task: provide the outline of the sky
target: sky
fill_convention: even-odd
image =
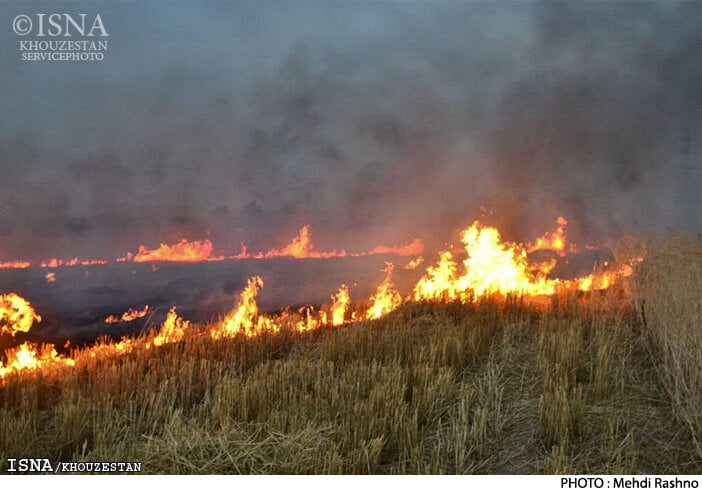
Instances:
[[[243,241],[253,249],[284,245],[300,226],[310,224],[318,248],[359,250],[421,238],[438,248],[487,209],[487,218],[510,238],[528,240],[552,227],[558,214],[568,217],[573,238],[586,242],[602,241],[628,231],[702,229],[700,146],[702,58],[702,2],[306,1],[215,2],[125,1],[16,2],[1,0],[0,15],[0,259],[67,256],[106,257],[162,242],[209,237],[220,247],[234,252]],[[99,13],[110,37],[103,62],[23,61],[19,41],[43,38],[17,35],[12,28],[16,15]]]

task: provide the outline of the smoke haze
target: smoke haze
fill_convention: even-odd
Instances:
[[[360,250],[422,238],[431,246],[440,246],[459,228],[480,217],[479,206],[487,207],[489,220],[517,239],[529,239],[552,227],[559,213],[569,218],[574,240],[596,242],[627,230],[702,229],[699,126],[702,117],[702,5],[698,2],[194,2],[149,2],[0,2],[0,259],[64,256],[102,257],[119,255],[140,245],[210,237],[217,246],[236,252],[241,241],[258,250],[286,244],[300,226],[310,223],[317,248]],[[17,15],[40,12],[100,13],[111,38],[104,62],[22,62],[11,20]]]

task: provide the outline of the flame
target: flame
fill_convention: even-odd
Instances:
[[[278,257],[309,258],[322,258],[375,255],[380,254],[391,254],[403,256],[409,256],[421,254],[424,249],[423,242],[417,238],[409,243],[397,246],[377,246],[370,251],[349,253],[344,250],[325,252],[315,250],[311,237],[310,225],[305,225],[299,231],[297,236],[292,239],[291,243],[281,249],[271,249],[266,252],[249,253],[247,247],[242,243],[240,253],[228,257],[222,256],[213,256],[214,246],[209,239],[192,241],[184,239],[172,245],[161,243],[159,247],[152,250],[141,244],[136,253],[128,252],[122,257],[112,260],[97,259],[93,260],[86,260],[75,258],[68,260],[54,258],[35,263],[28,261],[14,261],[0,262],[0,268],[26,268],[34,266],[45,268],[70,267],[79,265],[86,266],[103,265],[113,262],[191,262],[254,259],[265,259]]]
[[[560,216],[557,230],[541,237],[532,244],[503,243],[499,230],[476,221],[459,234],[466,255],[462,261],[463,252],[445,251],[440,253],[436,263],[428,266],[408,297],[406,301],[445,300],[472,301],[496,293],[501,295],[514,294],[529,296],[551,295],[561,287],[572,287],[582,291],[606,289],[619,279],[633,274],[635,263],[644,260],[640,257],[615,268],[596,269],[591,275],[570,280],[562,280],[548,277],[559,259],[552,256],[536,262],[529,255],[530,251],[547,249],[562,253],[566,248],[564,228],[568,222]],[[208,335],[215,339],[236,336],[253,337],[268,332],[275,333],[287,328],[297,332],[307,332],[326,326],[342,326],[350,318],[351,322],[381,318],[401,306],[404,300],[392,282],[393,264],[386,261],[385,276],[368,302],[366,309],[349,312],[351,304],[348,285],[342,284],[337,293],[331,296],[332,304],[318,309],[308,305],[295,311],[288,309],[274,316],[260,313],[256,298],[264,283],[259,276],[249,278],[233,309],[219,321],[204,329],[193,330],[193,335]],[[123,338],[118,342],[103,340],[90,347],[72,350],[69,357],[59,356],[53,347],[25,343],[4,353],[5,364],[0,363],[0,378],[12,372],[40,369],[46,366],[72,365],[83,356],[92,357],[124,354],[139,348],[147,348],[182,341],[192,324],[177,315],[173,307],[158,331],[147,336]],[[159,249],[150,251],[141,246],[137,255],[129,255],[123,259],[138,262],[154,260],[188,261],[199,260],[222,260],[212,256],[212,242],[188,242],[184,240],[173,246],[162,245]],[[28,332],[34,323],[42,320],[29,303],[17,294],[0,295],[0,333],[14,335],[18,332]],[[312,246],[309,226],[305,226],[287,247],[257,256],[287,256],[297,258],[335,256],[345,256],[346,252],[316,252]],[[139,311],[131,308],[120,317],[110,316],[104,322],[131,321],[146,315],[150,310],[148,305]],[[403,250],[418,250],[421,241],[414,240],[410,245],[392,249],[398,255]],[[417,257],[406,265],[407,269],[417,268],[422,262],[422,257]],[[387,247],[377,247],[366,254],[387,253]],[[242,256],[251,257],[242,245]],[[57,266],[58,262],[49,262],[46,267]],[[73,265],[73,259],[60,265]],[[51,271],[46,277],[56,277]]]
[[[13,293],[0,295],[0,334],[7,333],[13,336],[18,332],[28,332],[34,323],[41,321],[41,317],[36,314],[32,306],[23,298]]]
[[[418,266],[422,264],[424,260],[423,257],[420,256],[406,264],[403,269],[411,270],[415,270]]]
[[[160,346],[169,343],[179,342],[183,339],[186,329],[190,327],[190,323],[177,315],[175,306],[169,312],[166,319],[157,335],[153,339],[152,344],[155,346]]]
[[[46,268],[70,267],[78,265],[86,266],[101,265],[108,264],[108,260],[83,260],[76,258],[65,260],[54,258],[53,259],[45,260],[35,264],[29,261],[20,261],[0,262],[0,268],[15,268],[22,269],[31,267],[35,265],[39,267]]]
[[[561,256],[565,256],[566,252],[566,237],[565,228],[568,223],[564,217],[559,216],[556,223],[559,225],[555,231],[546,233],[541,237],[537,238],[534,244],[530,244],[527,251],[531,252],[539,250],[551,250],[556,252]]]
[[[392,247],[386,246],[377,246],[370,251],[349,253],[345,250],[336,250],[325,252],[316,250],[311,237],[310,225],[305,225],[298,231],[298,235],[292,239],[291,243],[281,249],[271,249],[265,252],[253,253],[249,253],[247,247],[242,243],[240,253],[228,257],[232,260],[247,259],[263,259],[281,257],[291,257],[300,259],[307,258],[320,258],[343,257],[352,256],[357,257],[384,254],[391,254],[403,256],[409,256],[421,254],[424,249],[424,244],[420,239],[416,238],[410,243]]]
[[[614,269],[600,272],[594,272],[590,275],[585,277],[579,278],[575,280],[579,291],[602,290],[608,289],[615,281],[621,278],[628,277],[634,273],[633,264],[643,261],[643,257],[636,257],[627,264],[622,264],[618,267]]]
[[[4,377],[12,372],[27,370],[35,370],[49,366],[62,365],[72,366],[76,363],[72,358],[59,357],[53,346],[45,345],[38,347],[26,341],[18,347],[6,351],[5,354],[8,361],[4,364],[0,362],[0,378]]]
[[[107,323],[130,322],[139,318],[146,316],[150,311],[149,305],[147,305],[141,310],[135,310],[130,308],[124,313],[119,317],[112,315],[108,316],[103,322]]]
[[[338,326],[344,323],[346,312],[350,304],[349,288],[345,285],[342,285],[337,294],[331,296],[333,303],[330,310],[331,314],[331,324],[334,326]]]
[[[457,264],[454,262],[453,255],[450,251],[445,251],[440,253],[440,258],[435,266],[429,266],[426,271],[425,276],[421,278],[414,287],[413,298],[415,301],[428,300],[454,300],[459,297],[456,282]]]
[[[248,256],[248,258],[263,258],[286,257],[292,257],[300,259],[305,258],[319,258],[342,257],[347,256],[347,252],[343,250],[339,251],[324,252],[316,251],[311,239],[310,225],[305,225],[298,231],[298,235],[292,239],[291,243],[281,249],[271,249],[266,252]],[[246,248],[242,245],[242,254],[246,254]]]
[[[378,287],[375,294],[370,299],[371,305],[366,312],[366,318],[371,319],[377,319],[389,313],[399,307],[402,302],[402,298],[399,292],[394,289],[394,285],[391,278],[393,270],[393,264],[388,262],[383,270],[386,274],[383,281]]]
[[[56,275],[54,272],[50,272],[45,275],[46,282],[48,283],[52,283],[56,281]]]
[[[451,252],[442,252],[436,265],[428,268],[426,274],[416,285],[413,294],[414,300],[457,299],[466,300],[470,298],[476,299],[494,293],[506,294],[513,293],[525,295],[549,295],[554,293],[559,280],[546,278],[546,274],[556,265],[554,261],[537,268],[527,262],[527,250],[524,246],[502,242],[499,231],[495,228],[481,225],[477,220],[468,228],[462,231],[460,237],[468,256],[463,262],[464,273],[458,276],[458,267]]]
[[[367,255],[390,254],[404,256],[410,256],[422,254],[424,250],[424,245],[421,239],[415,238],[412,242],[394,247],[378,246],[368,252],[357,254],[362,256]]]
[[[248,279],[247,286],[241,294],[237,306],[220,322],[210,331],[213,338],[231,337],[240,334],[250,337],[257,335],[266,330],[275,330],[275,327],[269,318],[264,315],[259,315],[258,306],[256,302],[256,296],[259,289],[263,287],[263,281],[258,275]]]
[[[136,255],[127,254],[124,260],[131,260],[135,262],[153,262],[157,261],[166,262],[193,262],[211,260],[214,247],[210,240],[188,242],[185,238],[178,243],[169,246],[169,245],[161,243],[158,249],[152,250],[148,250],[144,245],[140,245]]]
[[[71,267],[79,265],[85,266],[102,265],[109,263],[107,260],[83,260],[75,258],[69,260],[55,259],[56,258],[44,261],[39,264],[39,267],[46,268]]]
[[[27,261],[10,261],[8,262],[0,262],[0,268],[11,268],[20,269],[27,268],[31,266],[31,263]]]

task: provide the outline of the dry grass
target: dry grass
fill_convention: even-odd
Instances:
[[[702,248],[699,241],[657,239],[635,245],[647,257],[630,282],[602,293],[560,293],[548,309],[515,298],[486,300],[475,304],[409,304],[381,320],[303,334],[289,332],[252,339],[215,339],[190,334],[183,342],[102,359],[80,358],[73,369],[8,377],[0,388],[0,471],[6,470],[6,458],[47,457],[54,461],[142,461],[145,472],[158,473],[702,473],[702,439]],[[633,253],[631,244],[624,243],[618,253]]]

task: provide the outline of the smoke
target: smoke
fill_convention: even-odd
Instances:
[[[0,70],[0,121],[0,257],[39,256],[115,256],[144,244],[209,236],[216,245],[235,251],[242,240],[254,249],[284,245],[300,226],[310,223],[318,249],[362,249],[420,238],[439,247],[458,228],[478,217],[481,204],[492,212],[487,217],[515,239],[530,239],[552,226],[559,213],[569,218],[574,239],[594,242],[624,231],[668,228],[701,229],[698,129],[702,113],[699,91],[702,6],[697,2],[507,2],[199,3],[165,2],[121,4],[119,10],[106,3],[0,3]],[[22,62],[10,24],[16,14],[61,11],[100,13],[110,34],[110,47],[103,63]]]

